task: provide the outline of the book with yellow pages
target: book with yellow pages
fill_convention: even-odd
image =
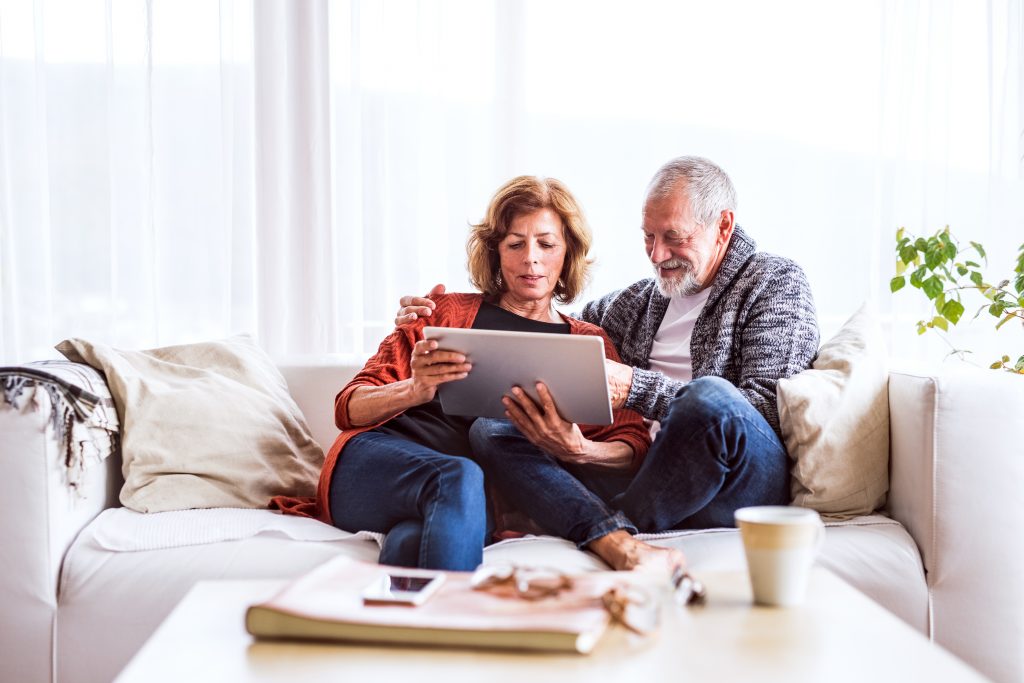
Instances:
[[[608,626],[609,615],[600,598],[609,586],[609,577],[600,573],[575,577],[570,588],[544,600],[527,600],[510,595],[472,589],[468,572],[444,572],[445,578],[433,596],[422,605],[364,604],[362,593],[367,586],[394,569],[338,556],[287,585],[280,593],[263,603],[249,607],[246,616],[246,630],[257,638],[355,642],[590,653]]]

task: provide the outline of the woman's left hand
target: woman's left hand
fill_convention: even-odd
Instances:
[[[519,387],[513,388],[511,395],[502,398],[509,418],[526,438],[539,448],[558,459],[567,462],[581,463],[585,461],[588,441],[583,435],[577,424],[563,420],[559,414],[552,397],[546,386],[538,381],[536,388],[540,400],[537,404]]]

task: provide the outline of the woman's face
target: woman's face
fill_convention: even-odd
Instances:
[[[546,208],[531,213],[518,215],[512,221],[507,234],[498,245],[501,274],[507,290],[506,295],[522,301],[537,301],[552,297],[562,271],[566,253],[566,247],[562,222],[558,214]]]

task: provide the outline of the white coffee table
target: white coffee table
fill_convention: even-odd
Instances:
[[[284,583],[279,581],[208,581],[197,584],[140,650],[116,680],[120,683],[279,682],[348,681],[379,683],[384,681],[427,682],[518,683],[620,681],[786,681],[982,681],[972,669],[826,570],[817,567],[812,573],[806,605],[792,609],[752,607],[746,575],[738,572],[700,574],[708,589],[708,603],[701,608],[666,608],[659,634],[643,640],[617,627],[609,631],[591,655],[534,654],[395,647],[256,642],[244,631],[243,618],[246,606],[271,596]]]

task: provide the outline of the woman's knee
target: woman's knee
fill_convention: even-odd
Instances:
[[[446,498],[469,512],[474,512],[473,508],[479,508],[479,514],[485,514],[484,473],[480,466],[467,458],[452,456],[439,466],[440,475],[438,479],[438,484]]]
[[[423,528],[422,521],[418,519],[410,519],[398,523],[391,528],[386,535],[382,547],[379,560],[382,564],[413,567],[418,566]]]

